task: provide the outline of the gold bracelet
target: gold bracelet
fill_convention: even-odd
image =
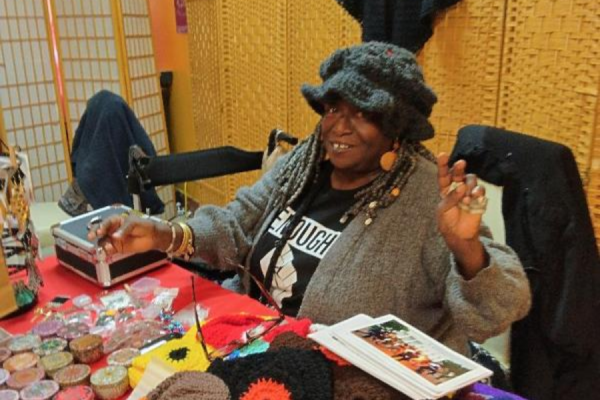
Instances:
[[[165,221],[168,225],[170,227],[172,236],[171,241],[168,247],[165,251],[168,255],[172,253],[176,238],[176,231],[174,225],[169,221]]]
[[[180,245],[177,250],[173,252],[174,255],[182,257],[186,261],[190,259],[193,255],[195,251],[193,244],[194,238],[193,233],[191,229],[188,225],[184,223],[178,222],[178,225],[182,228],[183,234],[182,241]]]

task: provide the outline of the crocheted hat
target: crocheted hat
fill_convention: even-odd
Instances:
[[[257,400],[267,398],[273,400],[324,400],[332,398],[332,385],[330,365],[322,355],[316,351],[283,348],[278,351],[251,355],[231,361],[215,360],[209,368],[209,372],[221,378],[228,385],[233,400]]]
[[[230,395],[229,390],[225,383],[219,378],[209,373],[192,371],[186,371],[177,373],[168,378],[161,383],[147,395],[147,400],[171,400],[175,399],[182,400],[194,400],[198,399],[213,400],[230,400]]]
[[[311,340],[300,336],[294,332],[283,332],[272,341],[268,350],[269,352],[278,351],[284,348],[290,348],[306,350],[318,350],[318,344]]]
[[[321,85],[315,86],[304,84],[301,89],[303,95],[314,110],[321,115],[324,111],[323,103],[334,100],[338,96],[361,110],[381,116],[381,129],[387,137],[420,141],[434,137],[434,130],[428,119],[437,100],[435,93],[425,84],[422,72],[413,54],[409,51],[391,44],[376,42],[369,42],[359,45],[337,50],[320,65],[320,75],[323,81]]]
[[[334,400],[361,400],[365,399],[374,400],[407,400],[410,398],[395,390],[372,376],[353,366],[341,366],[333,365],[332,369],[333,373]]]

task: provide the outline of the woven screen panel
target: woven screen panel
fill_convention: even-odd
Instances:
[[[426,81],[434,90],[438,96],[438,102],[435,106],[431,118],[436,131],[435,138],[425,143],[435,154],[441,151],[450,152],[454,146],[458,129],[467,124],[482,124],[495,125],[498,93],[498,87],[502,48],[503,21],[505,8],[504,3],[493,0],[470,1],[464,0],[453,7],[439,14],[434,25],[434,33],[419,56],[419,60],[423,67]]]
[[[31,172],[31,179],[36,201],[57,201],[68,186],[69,175],[67,162],[68,150],[62,126],[64,122],[60,112],[50,49],[50,43],[46,27],[46,16],[43,2],[35,0],[0,0],[0,106],[2,110],[5,130],[5,140],[11,145],[18,145],[28,156]]]
[[[121,85],[117,51],[116,36],[110,0],[99,0],[91,2],[86,0],[54,0],[54,18],[56,22],[56,27],[65,93],[67,101],[69,118],[69,132],[74,135],[89,98],[99,91],[105,89],[117,94],[124,96]]]
[[[600,9],[597,0],[563,0],[530,2],[523,0],[511,0],[507,10],[506,31],[500,93],[498,124],[509,129],[565,144],[573,151],[586,188],[596,230],[596,237],[600,239],[600,225],[599,200],[596,194],[598,182],[597,175],[593,179],[590,171],[592,159],[599,156],[593,153],[592,148],[598,114],[598,90],[600,78]]]
[[[274,128],[281,128],[303,139],[314,130],[318,117],[308,106],[300,94],[300,84],[306,82],[317,83],[319,63],[338,46],[361,42],[359,25],[332,0],[287,1],[201,0],[188,0],[187,6],[190,41],[190,57],[193,94],[194,119],[198,145],[200,149],[226,145],[260,151],[266,147],[269,132]],[[200,203],[223,204],[231,200],[239,186],[252,184],[260,175],[254,172],[201,181],[190,191]]]
[[[305,137],[312,133],[319,119],[318,115],[309,106],[299,90],[303,83],[320,84],[319,66],[335,49],[361,43],[361,32],[360,25],[341,7],[333,0],[307,0],[305,1],[288,1],[289,13],[288,41],[289,47],[287,63],[289,67],[288,90],[289,95],[288,110],[288,128],[290,133],[298,137]]]
[[[225,128],[224,137],[227,143],[244,149],[255,150],[263,150],[267,144],[269,132],[275,127],[285,126],[287,113],[286,109],[287,103],[286,82],[288,66],[286,62],[286,38],[287,18],[286,1],[258,0],[251,1],[235,0],[221,0],[222,34],[222,55],[224,71],[224,98]],[[237,174],[226,177],[228,186],[227,192],[230,199],[240,186],[254,183],[259,176],[258,172],[243,174]]]
[[[220,33],[222,21],[222,16],[220,10],[220,0],[186,0],[186,7],[188,18],[188,26],[190,61],[192,91],[193,95],[192,102],[194,115],[195,137],[198,149],[206,149],[231,144],[226,141],[225,114],[222,104],[225,100],[223,87],[225,83],[224,74],[224,62],[221,51],[222,45],[222,37]],[[225,204],[228,199],[227,179],[222,178],[215,178],[200,181],[191,186],[190,194],[202,204]]]
[[[121,15],[126,67],[128,81],[129,103],[153,143],[158,155],[169,154],[169,147],[158,73],[155,62],[149,11],[147,0],[121,0],[120,9]],[[156,189],[158,194],[165,204],[165,217],[170,218],[176,215],[174,186],[170,185]]]

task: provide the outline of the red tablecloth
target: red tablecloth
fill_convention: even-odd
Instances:
[[[197,302],[209,310],[209,318],[231,313],[244,312],[263,315],[276,315],[276,313],[258,302],[246,296],[231,292],[205,279],[199,278],[195,281]],[[43,306],[58,295],[68,295],[71,299],[81,294],[89,294],[92,298],[104,290],[74,273],[60,266],[56,258],[50,257],[41,262],[39,266],[44,280],[44,287],[39,291],[38,306]],[[179,288],[179,293],[173,304],[174,310],[179,310],[192,302],[190,272],[171,263],[145,274],[161,280],[161,287],[171,288],[175,287]],[[18,316],[0,321],[0,326],[13,334],[24,333],[31,329],[35,309]],[[91,366],[93,371],[106,365],[106,357]],[[129,283],[139,280],[139,276],[131,279]],[[122,284],[110,289],[114,290],[122,288]],[[69,303],[64,305],[68,307]]]
[[[49,257],[39,264],[44,281],[44,286],[39,293],[38,306],[43,306],[58,295],[67,295],[71,298],[81,294],[87,294],[93,297],[104,290],[78,275],[60,266],[55,257]],[[209,309],[209,317],[214,317],[225,314],[244,311],[245,312],[266,315],[274,315],[273,311],[251,298],[226,290],[215,284],[199,277],[196,281],[196,294],[198,302]],[[173,309],[178,310],[184,307],[192,301],[190,272],[171,263],[150,272],[146,275],[159,279],[162,287],[179,287],[179,294],[174,302]],[[13,334],[23,333],[31,329],[34,311],[32,310],[19,316],[0,321],[0,326]],[[131,279],[129,283],[139,280],[139,276]],[[119,289],[123,285],[118,285],[110,290]]]

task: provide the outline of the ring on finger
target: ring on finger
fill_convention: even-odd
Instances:
[[[488,198],[485,196],[477,197],[472,199],[467,205],[461,201],[458,205],[460,209],[472,214],[482,214],[486,211],[488,202]]]

